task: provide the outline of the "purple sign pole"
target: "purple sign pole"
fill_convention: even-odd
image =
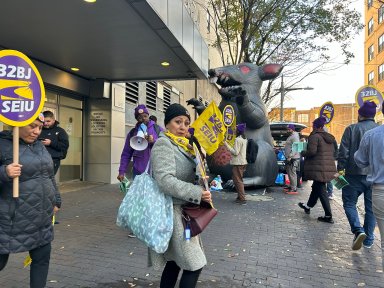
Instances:
[[[13,127],[13,163],[19,164],[19,127],[31,124],[38,116],[41,112],[43,108],[45,100],[45,91],[42,79],[37,69],[30,59],[21,52],[13,50],[0,50],[0,121]],[[19,176],[13,179],[13,197],[19,197]]]

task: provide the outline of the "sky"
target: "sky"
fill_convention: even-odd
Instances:
[[[352,50],[355,56],[348,65],[344,65],[339,69],[320,74],[311,75],[293,87],[300,87],[298,88],[309,87],[315,88],[312,90],[298,90],[287,92],[283,107],[296,107],[297,110],[306,110],[315,107],[319,107],[326,102],[330,101],[335,104],[348,103],[354,103],[357,90],[364,85],[364,29],[354,38],[351,44]],[[353,3],[354,8],[360,12],[362,17],[361,22],[364,23],[364,1],[358,0]],[[332,62],[343,63],[343,57],[337,51],[332,57]]]

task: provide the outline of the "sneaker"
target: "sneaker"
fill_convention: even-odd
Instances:
[[[334,222],[333,218],[330,216],[320,216],[319,218],[318,216],[318,221],[328,223],[333,224]]]
[[[327,197],[331,200],[335,199],[334,198],[334,196],[332,194]]]
[[[131,238],[136,238],[136,237],[132,232],[128,234],[128,237]]]
[[[357,250],[361,249],[363,242],[366,238],[367,237],[365,233],[363,232],[358,232],[354,234],[356,235],[355,236],[352,245],[352,250]]]
[[[297,204],[299,205],[298,206],[303,209],[304,209],[304,210],[306,214],[310,214],[310,208],[309,208],[304,205],[305,204],[301,202]]]
[[[298,190],[289,190],[291,191],[287,191],[284,193],[291,195],[295,195],[300,194],[296,191]]]
[[[235,202],[238,204],[242,205],[246,205],[247,203],[247,201],[245,200],[236,199]]]
[[[363,244],[364,248],[369,249],[371,249],[373,245],[374,244]]]
[[[290,191],[292,189],[289,185],[288,187],[284,187],[283,190],[287,190]]]

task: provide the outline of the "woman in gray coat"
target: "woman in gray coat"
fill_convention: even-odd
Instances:
[[[190,117],[188,111],[181,104],[171,104],[166,111],[164,123],[167,130],[164,134],[162,133],[152,149],[151,156],[151,161],[153,177],[157,180],[160,190],[173,197],[174,223],[173,234],[170,240],[169,246],[166,252],[162,254],[158,254],[151,250],[149,252],[149,265],[153,265],[155,269],[159,269],[165,265],[161,279],[160,288],[174,287],[181,269],[183,270],[179,287],[186,288],[195,287],[202,268],[207,264],[200,237],[196,236],[188,240],[185,236],[182,220],[182,205],[189,203],[198,204],[203,200],[209,202],[211,201],[211,195],[209,191],[204,191],[202,187],[194,184],[196,172],[196,164],[194,160],[193,151],[189,149],[188,141],[185,137],[187,134],[190,123]]]
[[[55,183],[53,162],[51,156],[38,138],[42,130],[44,119],[42,115],[31,124],[19,128],[19,163],[13,163],[13,137],[10,131],[0,132],[0,271],[7,265],[9,254],[28,251],[32,260],[30,272],[30,288],[45,288],[48,272],[51,249],[51,242],[53,238],[53,230],[52,219],[54,211],[58,211],[61,205],[61,198]],[[19,177],[19,198],[13,198],[13,181],[14,177]]]

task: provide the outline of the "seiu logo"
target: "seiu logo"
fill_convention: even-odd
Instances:
[[[32,82],[17,80],[6,80],[2,79],[4,80],[0,80],[0,97],[1,103],[0,105],[1,113],[18,112],[28,112],[33,111],[34,107],[33,95],[33,91],[28,87]]]

